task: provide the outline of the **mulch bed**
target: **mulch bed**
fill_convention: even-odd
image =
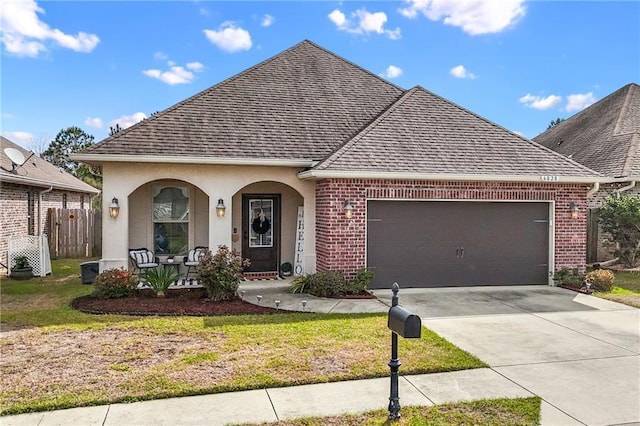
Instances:
[[[70,303],[73,308],[86,313],[95,314],[153,315],[175,316],[179,315],[194,316],[206,316],[252,314],[266,314],[291,312],[268,307],[256,305],[242,300],[238,296],[226,301],[216,302],[207,299],[206,288],[190,288],[188,289],[171,289],[167,291],[165,297],[155,297],[154,293],[149,289],[138,290],[134,296],[116,299],[99,299],[90,295],[77,298]]]
[[[584,285],[580,287],[567,285],[563,284],[559,284],[558,287],[559,287],[571,290],[577,292],[590,295],[594,292],[594,290],[590,288],[588,288]]]

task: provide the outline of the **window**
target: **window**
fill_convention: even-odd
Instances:
[[[65,192],[62,196],[62,208],[65,209],[67,208],[67,195]]]
[[[271,226],[273,213],[273,200],[259,199],[249,199],[249,210],[250,214],[248,228],[250,230],[249,247],[273,247],[273,231]]]
[[[28,235],[35,235],[35,194],[32,190],[27,193],[28,223]]]
[[[181,187],[170,186],[154,188],[153,194],[153,217],[154,249],[155,253],[161,255],[166,254],[177,255],[186,254],[188,250],[189,220],[189,195],[186,187]]]

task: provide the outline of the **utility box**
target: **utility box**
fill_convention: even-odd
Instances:
[[[398,305],[397,305],[390,308],[388,316],[388,328],[392,330],[395,333],[405,338],[421,338],[421,321],[420,317],[412,313],[403,307]]]
[[[92,284],[99,273],[99,262],[84,262],[80,264],[81,270],[81,278],[82,284]]]

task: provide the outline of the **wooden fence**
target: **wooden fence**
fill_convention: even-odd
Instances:
[[[96,257],[101,256],[102,235],[101,214],[101,210],[71,209],[62,209],[48,208],[46,227],[49,240],[49,246],[51,257],[71,258]]]

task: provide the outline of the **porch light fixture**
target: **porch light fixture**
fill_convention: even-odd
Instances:
[[[569,206],[569,208],[572,220],[573,219],[577,219],[578,217],[579,208],[575,202],[571,202]]]
[[[343,208],[344,214],[347,219],[351,219],[353,215],[353,212],[354,208],[348,199],[345,199]]]
[[[220,198],[216,207],[216,213],[218,217],[224,217],[226,208],[225,206],[222,198]]]
[[[118,217],[120,208],[119,203],[117,197],[113,197],[111,204],[109,206],[109,213],[110,217],[114,218],[114,219]]]

